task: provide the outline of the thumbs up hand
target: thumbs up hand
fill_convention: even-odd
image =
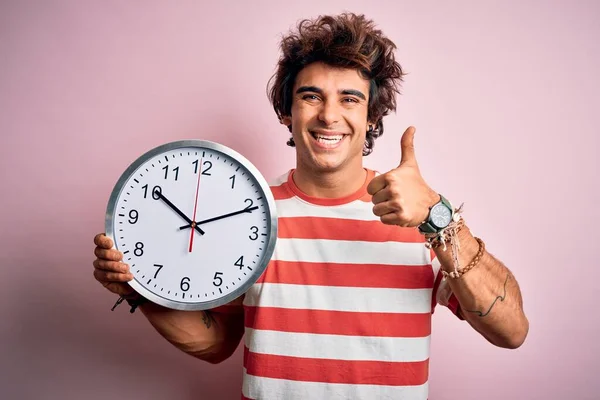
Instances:
[[[429,215],[429,208],[440,200],[439,194],[430,188],[421,176],[415,155],[414,144],[415,128],[411,126],[403,134],[401,140],[401,159],[398,167],[384,174],[379,175],[372,179],[367,188],[368,193],[372,195],[373,212],[385,224],[407,227],[415,227],[421,224]]]

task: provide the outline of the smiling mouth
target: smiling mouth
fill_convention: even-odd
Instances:
[[[311,131],[309,131],[310,133],[316,141],[320,143],[325,144],[333,145],[339,143],[346,135],[342,134],[334,135],[324,135]]]

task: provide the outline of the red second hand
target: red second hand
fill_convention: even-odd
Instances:
[[[201,157],[200,162],[198,168],[198,173],[197,186],[195,195],[194,208],[190,237],[189,252],[192,252],[195,227],[196,216],[197,206],[199,188],[201,172],[202,160],[202,158]]]

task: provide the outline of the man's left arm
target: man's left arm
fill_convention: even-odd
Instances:
[[[524,341],[528,332],[529,324],[524,312],[521,293],[518,283],[509,269],[499,260],[483,248],[481,257],[473,268],[456,278],[448,276],[446,278],[453,293],[460,305],[460,315],[469,322],[471,326],[492,343],[498,346],[513,349],[519,347]],[[460,247],[458,252],[459,270],[469,265],[475,258],[480,250],[480,245],[465,225],[457,234]],[[447,273],[454,271],[454,260],[452,246],[448,243],[445,251],[442,245],[434,249],[443,271]]]
[[[519,347],[527,336],[529,324],[523,310],[521,294],[517,281],[510,271],[497,259],[484,249],[480,259],[476,259],[480,244],[472,235],[466,225],[458,233],[460,248],[458,252],[459,270],[466,268],[475,259],[475,266],[456,278],[446,277],[451,288],[460,305],[460,314],[481,334],[489,341],[498,346],[509,348]],[[367,189],[374,203],[373,212],[383,223],[408,227],[417,227],[428,217],[430,207],[440,200],[439,194],[428,186],[421,175],[415,155],[414,143],[415,127],[409,127],[401,137],[401,160],[397,168],[373,178]],[[453,249],[449,242],[445,251],[442,246],[434,249],[443,270],[448,273],[454,270]]]

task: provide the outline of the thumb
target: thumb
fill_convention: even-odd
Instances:
[[[416,166],[417,164],[415,153],[414,144],[414,135],[416,130],[413,126],[409,126],[403,134],[401,140],[401,157],[400,166],[407,165]]]

